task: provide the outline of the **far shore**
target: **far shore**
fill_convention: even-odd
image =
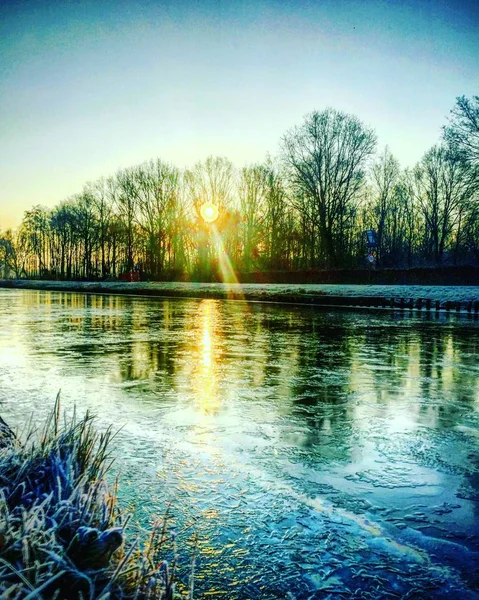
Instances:
[[[39,280],[0,280],[0,288],[4,288],[97,294],[143,295],[153,297],[205,298],[331,306],[339,307],[356,306],[391,308],[437,310],[465,310],[476,314],[479,310],[479,286],[370,285],[316,284],[238,284],[179,282],[141,282],[105,281],[100,282]]]

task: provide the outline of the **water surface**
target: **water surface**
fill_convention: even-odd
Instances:
[[[98,417],[98,427],[121,426],[114,448],[122,483],[122,502],[134,506],[142,526],[163,515],[170,501],[170,531],[175,531],[180,561],[179,579],[185,583],[195,544],[197,596],[221,598],[476,598],[479,585],[479,323],[470,317],[389,312],[338,312],[302,307],[210,300],[155,299],[0,289],[0,398],[2,415],[9,422],[22,425],[32,413],[38,421],[50,410],[60,388],[65,409],[92,410]]]

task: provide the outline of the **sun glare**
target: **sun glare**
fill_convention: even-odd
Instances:
[[[218,208],[214,203],[208,202],[201,206],[200,211],[201,216],[205,222],[209,223],[213,223],[218,218],[219,214]]]
[[[223,241],[216,227],[212,226],[212,234],[218,258],[218,265],[220,270],[222,284],[238,284],[239,282],[227,252],[224,246]],[[235,290],[237,294],[241,292],[241,290]]]

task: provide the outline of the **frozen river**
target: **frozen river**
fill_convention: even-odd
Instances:
[[[12,425],[23,425],[32,414],[39,421],[50,411],[59,388],[65,409],[90,410],[97,415],[98,428],[121,427],[114,448],[123,502],[136,507],[136,517],[143,526],[164,514],[169,504],[169,531],[175,531],[179,555],[179,578],[186,583],[191,557],[196,552],[196,597],[237,599],[404,598],[478,598],[479,578],[479,321],[469,316],[405,314],[389,311],[337,312],[304,307],[201,299],[158,299],[22,290],[0,290],[0,414]]]

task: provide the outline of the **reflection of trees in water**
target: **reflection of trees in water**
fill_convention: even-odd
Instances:
[[[357,332],[356,343],[356,350],[354,358],[356,376],[353,388],[360,393],[363,387],[373,387],[374,393],[369,400],[375,399],[378,405],[387,405],[392,402],[396,402],[400,390],[404,389],[411,363],[411,357],[413,334],[409,328],[392,326],[388,323],[375,322],[371,325],[367,324],[362,332]]]
[[[300,369],[295,375],[292,391],[295,405],[293,414],[301,418],[309,427],[308,444],[327,444],[324,435],[334,435],[336,444],[347,446],[351,427],[359,429],[350,422],[366,414],[372,418],[399,419],[395,427],[401,427],[402,420],[420,423],[432,428],[430,433],[433,437],[435,427],[453,427],[461,423],[465,412],[470,411],[478,396],[478,376],[474,360],[479,354],[479,332],[461,327],[446,327],[442,324],[427,323],[419,324],[406,321],[392,323],[381,320],[358,320],[352,323],[347,318],[331,323],[320,317],[310,321],[298,346],[298,362]],[[360,397],[357,415],[353,401],[355,394]],[[426,430],[423,435],[427,438],[430,434]],[[360,407],[365,400],[367,407]]]
[[[153,378],[155,374],[174,374],[179,337],[173,338],[169,335],[173,330],[182,330],[181,318],[184,311],[181,304],[165,300],[161,302],[140,300],[112,295],[95,295],[39,292],[32,295],[26,293],[24,302],[28,306],[42,306],[43,317],[28,324],[31,335],[29,341],[36,348],[42,345],[44,336],[51,336],[59,342],[51,345],[58,357],[71,356],[78,357],[80,366],[88,366],[89,371],[98,375],[108,374],[116,382]],[[45,315],[45,306],[53,309]]]
[[[277,444],[307,463],[363,460],[372,447],[386,449],[386,455],[438,470],[444,468],[463,477],[465,497],[477,497],[479,488],[477,441],[466,420],[473,411],[478,392],[479,329],[453,320],[438,323],[365,314],[336,313],[311,309],[204,300],[153,300],[108,296],[89,296],[77,294],[31,294],[25,301],[28,338],[21,342],[39,352],[51,352],[46,364],[68,366],[71,373],[119,382],[128,381],[143,382],[143,386],[132,386],[134,402],[174,402],[176,406],[204,413],[206,419],[225,415],[232,404],[233,426],[243,433],[266,428],[265,444]],[[211,436],[216,435],[217,424],[212,420]],[[439,429],[451,430],[440,436]],[[456,456],[465,451],[463,459]]]
[[[223,397],[219,390],[220,374],[223,366],[224,356],[223,322],[216,300],[203,300],[195,306],[195,311],[184,316],[183,331],[186,335],[186,339],[181,343],[181,353],[183,357],[180,367],[175,375],[175,386],[184,389],[190,394],[197,409],[205,414],[211,415],[216,414],[220,411],[223,401]]]
[[[449,374],[444,369],[446,355],[451,346],[452,340],[450,333],[430,327],[425,326],[417,329],[417,343],[419,350],[419,358],[418,362],[420,378],[417,393],[418,397],[419,417],[422,423],[435,427],[440,427],[442,423],[441,414],[444,410],[443,403],[446,381]]]
[[[440,327],[422,327],[417,331],[420,356],[419,367],[421,399],[420,410],[424,422],[431,426],[443,428],[453,427],[460,423],[465,411],[471,409],[478,396],[478,376],[475,370],[474,358],[479,350],[479,339],[477,330],[470,330],[465,327],[456,325],[446,331]]]
[[[256,373],[254,380],[255,386],[266,386],[274,393],[271,395],[279,395],[286,400],[289,396],[289,378],[296,372],[298,360],[297,351],[299,344],[300,332],[298,318],[294,313],[280,310],[276,307],[255,307],[254,323],[250,337],[250,348],[258,350],[249,359],[251,371]],[[286,406],[275,406],[282,413]]]
[[[262,398],[272,416],[291,416],[308,430],[308,443],[317,444],[326,435],[348,436],[348,424],[360,417],[352,399],[367,400],[369,415],[391,419],[400,410],[410,422],[418,421],[432,427],[454,427],[478,396],[477,357],[479,353],[479,331],[460,323],[412,322],[406,319],[383,318],[317,311],[313,309],[204,300],[200,301],[154,300],[77,294],[28,292],[21,297],[29,313],[39,308],[37,317],[28,320],[30,337],[26,342],[38,350],[45,336],[53,336],[57,343],[51,344],[58,359],[71,356],[92,373],[118,381],[144,380],[154,392],[169,389],[187,393],[220,410],[225,398],[242,399],[249,397],[251,407]]]
[[[256,306],[244,303],[225,303],[214,300],[203,300],[197,306],[195,311],[185,317],[182,328],[187,337],[181,344],[182,361],[174,379],[175,387],[189,387],[195,406],[205,412],[217,414],[232,399],[234,403],[247,402],[249,409],[257,408],[266,388],[273,396],[276,392],[283,400],[287,392],[287,383],[294,352],[294,344],[285,343],[285,336],[293,335],[291,319],[276,308]],[[270,411],[283,411],[283,405],[271,402]]]
[[[478,378],[479,354],[479,336],[477,330],[472,330],[464,328],[460,334],[455,330],[453,334],[452,373],[453,394],[459,401],[463,402],[472,403],[479,399],[479,382]],[[453,368],[455,363],[461,365],[460,369]]]
[[[478,377],[473,368],[473,358],[478,349],[478,331],[427,322],[418,324],[402,320],[395,324],[379,322],[366,325],[363,331],[358,331],[354,341],[352,390],[363,394],[372,387],[373,393],[366,398],[370,404],[373,398],[378,406],[374,416],[383,417],[392,416],[406,405],[407,417],[412,421],[417,420],[428,426],[453,426],[464,411],[464,402],[469,405],[478,397]]]
[[[319,453],[333,442],[336,455],[342,454],[341,458],[346,458],[350,444],[350,429],[348,425],[352,417],[352,408],[348,400],[352,357],[354,349],[354,332],[348,324],[335,319],[331,322],[325,314],[316,314],[310,321],[306,321],[299,335],[298,352],[298,369],[291,388],[294,404],[292,414],[307,426],[306,445],[316,447]]]
[[[80,339],[78,346],[87,354],[94,350],[94,346],[90,342],[92,335],[91,305],[92,297],[85,294],[72,294],[55,292],[29,291],[21,295],[22,305],[28,309],[29,314],[35,314],[35,318],[28,320],[28,327],[29,335],[25,341],[38,351],[43,348],[45,339],[55,340],[52,346],[59,355],[64,355],[66,351],[75,351],[75,344],[76,340],[72,340],[72,334]]]
[[[167,300],[160,303],[154,302],[134,301],[125,306],[125,313],[127,317],[119,329],[124,341],[119,344],[117,357],[118,361],[118,375],[121,381],[142,380],[156,380],[152,385],[158,384],[158,377],[169,379],[173,376],[176,368],[175,363],[179,345],[179,338],[172,333],[180,328],[179,322],[183,314],[181,306]]]
[[[391,435],[419,424],[426,425],[415,435],[392,450],[427,465],[437,460],[455,472],[458,468],[451,456],[451,448],[469,448],[470,457],[463,460],[469,469],[462,474],[466,498],[478,495],[478,455],[465,439],[470,433],[461,429],[478,396],[477,357],[479,353],[479,330],[456,324],[423,322],[333,313],[304,309],[213,301],[154,301],[113,296],[89,296],[77,294],[34,294],[25,302],[30,302],[27,343],[41,352],[46,335],[52,356],[64,366],[65,358],[88,375],[118,382],[129,381],[141,382],[159,401],[172,390],[178,403],[184,403],[209,417],[224,413],[231,401],[235,406],[234,415],[240,428],[245,419],[258,424],[273,424],[280,442],[300,452],[302,460],[315,462],[355,461],[392,423]],[[447,439],[438,435],[439,428],[452,430]],[[137,401],[151,399],[151,395],[136,394]],[[39,318],[29,316],[37,309]],[[46,307],[40,304],[48,297]]]
[[[130,341],[121,346],[121,354],[118,354],[119,362],[118,374],[121,381],[131,381],[152,379],[156,375],[160,373],[171,376],[175,371],[174,357],[176,350],[176,345],[164,340],[155,342],[151,341],[139,342]]]

